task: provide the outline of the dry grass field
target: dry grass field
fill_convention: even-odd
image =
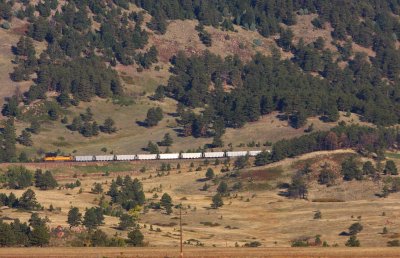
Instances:
[[[353,249],[345,248],[299,248],[295,249],[285,248],[261,248],[255,249],[243,248],[184,248],[184,257],[197,258],[248,258],[252,257],[261,258],[286,258],[290,257],[297,258],[370,258],[374,257],[385,258],[393,258],[398,257],[399,250],[395,248],[390,249],[386,248],[357,248]],[[95,258],[99,257],[118,258],[126,258],[130,257],[141,258],[179,257],[179,252],[178,248],[32,248],[28,249],[9,248],[7,249],[0,249],[0,257],[31,257],[54,258],[82,257]]]
[[[292,241],[299,239],[313,239],[317,234],[331,246],[335,244],[342,248],[349,237],[339,235],[353,223],[360,222],[365,228],[358,236],[362,247],[385,247],[387,241],[400,238],[400,223],[398,219],[400,215],[399,193],[392,194],[387,198],[380,198],[375,195],[381,192],[382,185],[368,180],[357,182],[339,182],[331,187],[322,186],[311,182],[308,200],[289,199],[281,195],[284,190],[276,186],[289,181],[293,172],[309,161],[317,168],[326,162],[337,164],[350,155],[355,155],[352,150],[341,150],[333,152],[320,152],[308,154],[294,159],[289,159],[260,168],[248,168],[241,172],[239,179],[226,179],[230,187],[239,180],[244,184],[243,189],[224,198],[225,205],[219,209],[210,209],[211,197],[215,194],[217,185],[209,181],[210,188],[205,191],[200,190],[204,184],[205,171],[209,167],[213,168],[220,179],[225,175],[219,172],[221,165],[204,165],[202,161],[195,161],[191,170],[189,164],[180,161],[181,169],[173,169],[169,174],[156,171],[160,166],[160,162],[134,163],[118,163],[118,166],[106,164],[100,165],[96,168],[86,165],[79,166],[58,164],[46,167],[39,164],[31,165],[31,170],[36,166],[53,170],[60,184],[75,181],[77,176],[82,182],[82,193],[78,193],[80,188],[44,191],[35,190],[38,200],[46,209],[39,213],[43,216],[48,216],[50,227],[66,226],[67,212],[71,206],[78,206],[82,212],[86,207],[97,205],[101,195],[91,193],[91,188],[94,182],[101,182],[106,192],[112,179],[119,175],[131,175],[140,179],[144,186],[146,197],[150,201],[157,201],[164,192],[170,194],[175,204],[182,203],[183,231],[185,248],[204,247],[208,252],[194,250],[192,257],[255,257],[270,254],[258,250],[250,255],[240,247],[236,253],[232,248],[254,241],[259,241],[261,245],[262,250],[271,250],[271,257],[317,257],[340,257],[346,249],[339,249],[331,247],[322,249],[299,249],[300,256],[296,256],[296,249],[276,249],[290,246]],[[173,214],[167,215],[160,211],[151,209],[140,216],[140,224],[150,249],[141,250],[138,254],[132,253],[133,257],[176,257],[174,252],[179,244],[178,212],[175,208]],[[106,216],[105,224],[100,228],[109,234],[126,236],[127,232],[116,229],[118,218]],[[17,211],[12,209],[3,209],[0,214],[3,218],[27,220],[31,213]],[[313,219],[314,213],[318,210],[322,212],[322,218],[318,220]],[[51,212],[47,209],[51,205],[62,210],[58,212]],[[147,253],[154,248],[167,253]],[[382,235],[383,226],[388,228],[389,234]],[[12,190],[18,196],[22,195],[23,190]],[[145,173],[137,171],[144,166],[148,169]],[[103,175],[100,171],[111,171],[110,175]],[[171,162],[171,167],[176,168],[178,162]],[[213,250],[216,250],[222,254],[213,256]],[[126,257],[131,252],[136,250],[126,249]],[[0,192],[10,193],[11,190],[1,189]],[[392,253],[388,249],[388,256],[381,257],[389,257]],[[72,257],[76,250],[71,250]],[[200,171],[194,171],[198,166]],[[88,256],[92,251],[88,249]],[[114,253],[112,257],[120,255]],[[375,257],[373,252],[370,257]]]

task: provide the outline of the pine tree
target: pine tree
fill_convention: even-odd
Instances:
[[[125,214],[125,213],[120,216],[120,221],[118,227],[121,230],[125,230],[129,228],[131,228],[135,226],[135,218],[128,214]]]
[[[129,243],[134,246],[142,246],[143,244],[144,237],[140,230],[138,229],[134,229],[134,230],[128,233],[128,235]]]
[[[23,145],[26,146],[32,146],[33,144],[31,137],[31,135],[28,131],[24,130],[23,130],[21,134],[18,138],[18,142]]]
[[[205,175],[208,180],[210,180],[214,178],[215,176],[215,174],[212,168],[208,168],[206,173]]]
[[[50,240],[50,233],[48,228],[44,225],[40,225],[33,228],[33,229],[29,235],[29,240],[31,245],[34,246],[41,246],[48,245]]]
[[[100,129],[102,132],[110,134],[116,132],[117,129],[116,129],[114,120],[110,117],[108,117],[104,122],[104,123],[100,128]]]
[[[167,215],[171,214],[172,212],[172,199],[169,194],[166,193],[165,192],[161,198],[160,203],[161,207],[163,207],[166,211]]]
[[[3,139],[4,159],[5,161],[10,162],[14,161],[17,159],[16,148],[16,134],[14,124],[14,120],[11,118],[6,121],[3,133]]]
[[[76,207],[71,207],[71,208],[68,213],[68,216],[67,221],[70,226],[71,227],[75,227],[80,225],[81,223],[82,218],[82,214],[80,213],[78,208]]]
[[[223,206],[224,205],[223,200],[221,194],[218,193],[212,197],[212,205],[211,203],[212,208],[217,209]]]

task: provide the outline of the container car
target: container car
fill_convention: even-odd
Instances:
[[[225,152],[205,152],[204,154],[204,158],[221,158],[225,157]]]
[[[159,154],[159,159],[162,160],[171,160],[178,159],[180,158],[180,154],[178,153],[166,153],[164,154]]]
[[[157,160],[158,158],[158,154],[138,154],[137,157],[138,160]]]
[[[181,156],[182,159],[198,159],[203,158],[203,153],[182,153]]]
[[[248,152],[246,151],[229,151],[231,152],[227,152],[226,155],[228,157],[242,157],[248,155]]]

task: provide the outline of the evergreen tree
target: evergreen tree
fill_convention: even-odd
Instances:
[[[57,182],[50,171],[46,171],[44,174],[39,168],[35,173],[35,186],[41,189],[42,190],[46,190],[53,189],[58,186],[58,183]]]
[[[159,107],[155,108],[150,108],[147,113],[146,119],[146,123],[148,127],[152,127],[157,125],[163,118],[163,112],[161,108]]]
[[[29,126],[29,131],[35,134],[38,134],[40,131],[40,124],[36,119],[32,121],[30,127]]]
[[[27,130],[23,130],[21,134],[18,138],[18,142],[23,145],[26,146],[32,146],[33,144],[31,137],[31,135]]]
[[[210,180],[214,178],[215,176],[215,174],[212,168],[208,168],[206,173],[205,175],[208,180]]]
[[[143,244],[144,237],[140,230],[138,229],[134,229],[134,230],[128,233],[128,241],[131,245],[136,247],[138,246],[142,246]]]
[[[160,146],[171,146],[173,144],[173,140],[170,134],[171,133],[166,133],[163,138],[164,139],[160,142]]]
[[[398,175],[398,172],[396,164],[392,160],[388,160],[386,163],[384,171],[385,174],[390,175]]]
[[[15,161],[17,157],[16,150],[16,134],[14,124],[14,120],[11,118],[6,121],[3,133],[3,141],[4,159],[5,161],[10,162]]]
[[[121,230],[126,230],[126,229],[134,227],[136,223],[134,217],[130,216],[132,215],[126,214],[125,213],[120,216],[120,220],[118,228]]]
[[[152,154],[156,154],[160,153],[160,152],[157,145],[150,141],[149,140],[146,150]]]
[[[71,227],[75,227],[80,225],[82,221],[82,215],[77,207],[71,207],[68,213],[68,216],[67,221],[70,226]]]
[[[22,194],[22,195],[18,202],[19,207],[26,210],[35,210],[39,208],[40,206],[38,202],[37,203],[36,195],[33,190],[29,189]]]
[[[223,200],[221,194],[218,193],[212,197],[212,202],[211,206],[212,208],[217,209],[223,206],[224,205]]]
[[[228,186],[226,182],[222,181],[221,181],[217,188],[217,190],[218,194],[223,195],[225,195],[228,191]]]
[[[100,129],[102,132],[110,134],[116,132],[117,129],[116,129],[114,120],[112,118],[108,117],[104,122],[102,126],[101,125]]]
[[[161,207],[163,207],[166,211],[167,215],[171,214],[172,212],[172,198],[166,193],[165,192],[161,198],[160,203]]]
[[[98,226],[102,225],[104,220],[104,216],[102,211],[101,208],[89,208],[91,209],[86,209],[84,216],[83,222],[82,224],[87,228],[90,230],[96,229]]]
[[[31,245],[34,246],[38,246],[42,247],[49,244],[50,238],[50,233],[48,228],[44,225],[40,225],[33,228],[33,229],[29,235],[29,240]]]

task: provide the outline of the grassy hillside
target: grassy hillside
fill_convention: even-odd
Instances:
[[[313,240],[316,235],[321,235],[321,239],[331,245],[337,244],[342,248],[349,237],[338,235],[354,223],[359,222],[365,227],[357,236],[363,247],[384,247],[388,241],[399,238],[396,219],[399,214],[398,203],[399,193],[390,194],[388,198],[380,198],[376,195],[381,192],[382,184],[368,180],[347,182],[340,180],[332,187],[323,186],[311,181],[307,200],[289,199],[281,194],[286,191],[279,186],[285,183],[290,183],[292,174],[308,162],[315,172],[326,162],[330,163],[332,168],[339,167],[343,160],[354,154],[350,149],[341,151],[312,153],[293,159],[289,159],[263,167],[247,168],[241,171],[238,177],[228,177],[229,173],[219,173],[221,165],[205,164],[196,160],[192,169],[189,163],[180,162],[181,169],[176,169],[177,162],[170,163],[174,169],[168,173],[159,171],[160,163],[156,162],[132,163],[121,163],[96,167],[55,164],[40,165],[41,168],[52,169],[60,183],[73,182],[78,178],[82,181],[82,192],[77,188],[70,190],[65,189],[43,191],[35,190],[39,202],[46,208],[51,205],[62,210],[50,212],[46,209],[38,213],[49,217],[51,227],[62,226],[67,228],[66,217],[70,206],[75,206],[81,209],[97,205],[101,195],[91,193],[92,184],[99,181],[106,191],[112,179],[119,175],[131,175],[137,177],[143,182],[146,198],[150,201],[158,201],[163,192],[170,194],[174,204],[183,203],[183,225],[185,246],[196,245],[197,241],[206,247],[229,247],[240,246],[253,241],[259,241],[263,247],[289,247],[294,240],[307,239]],[[162,211],[150,209],[140,216],[140,224],[146,240],[152,246],[178,246],[179,236],[177,229],[177,209],[170,215],[165,215]],[[241,190],[232,191],[228,197],[224,197],[224,206],[218,209],[210,209],[211,198],[215,193],[220,180],[226,181],[230,188],[237,182],[243,183]],[[114,229],[118,224],[118,218],[106,216],[105,225],[99,227],[111,235],[116,233],[125,236],[127,232]],[[25,222],[31,213],[5,209],[1,213],[4,218],[19,218]],[[209,167],[213,168],[217,175],[217,180],[206,182],[211,186],[205,191],[201,190],[204,184],[205,171]],[[24,191],[2,189],[0,192],[8,193],[12,191],[18,196]],[[317,220],[313,218],[316,211],[321,211],[322,218]],[[387,234],[380,234],[385,226],[389,229]],[[144,165],[147,169],[145,173],[138,172]],[[361,157],[362,162],[368,160]],[[247,212],[237,212],[244,209]],[[152,225],[153,231],[148,228]],[[110,171],[109,175],[103,174]]]

